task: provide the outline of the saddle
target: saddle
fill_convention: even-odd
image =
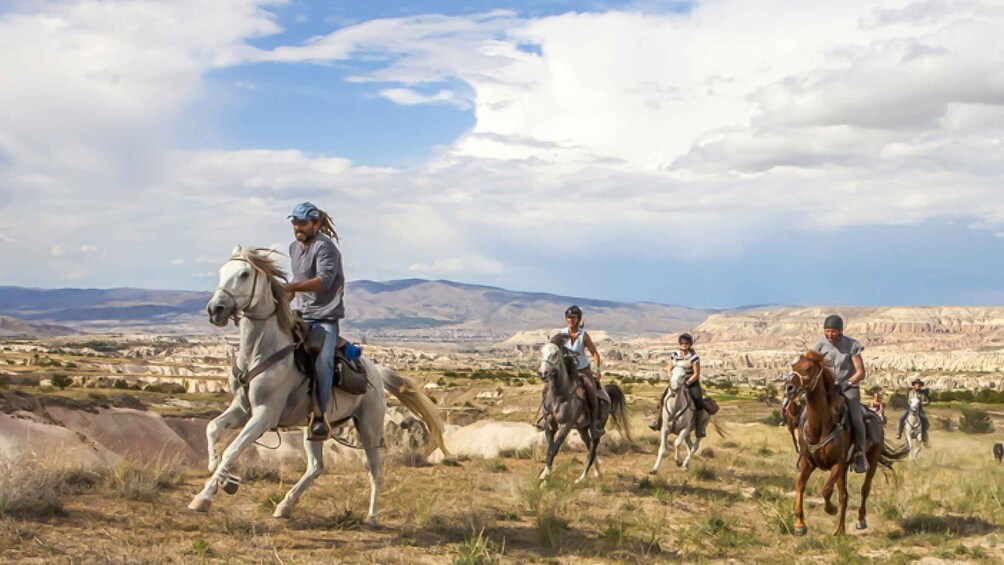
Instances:
[[[343,338],[339,337],[339,342],[335,350],[333,388],[337,388],[349,394],[358,395],[365,393],[369,385],[366,369],[360,361],[361,349]],[[315,362],[322,349],[327,333],[320,327],[310,328],[308,324],[301,319],[297,319],[294,328],[294,340],[297,345],[294,351],[294,359],[299,370],[308,377],[311,392],[316,388]]]

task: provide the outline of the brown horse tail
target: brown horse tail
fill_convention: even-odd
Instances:
[[[878,460],[879,464],[891,470],[893,464],[897,461],[905,458],[909,453],[909,449],[908,445],[902,445],[897,448],[892,447],[888,442],[884,442]]]
[[[401,401],[409,410],[420,418],[429,429],[430,437],[434,446],[439,447],[446,458],[452,457],[445,443],[443,436],[445,425],[436,407],[425,394],[416,387],[413,381],[391,369],[387,367],[377,367],[384,384],[385,388]]]
[[[611,400],[610,415],[613,419],[616,426],[621,435],[630,443],[634,442],[631,432],[627,412],[626,398],[624,393],[620,387],[616,384],[605,385],[604,388]]]

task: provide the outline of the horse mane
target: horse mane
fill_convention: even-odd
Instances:
[[[281,252],[268,248],[254,248],[242,249],[232,258],[246,260],[252,267],[267,276],[272,297],[276,306],[276,314],[279,325],[283,331],[292,334],[295,319],[288,303],[285,298],[284,283],[288,281],[288,274],[278,266],[277,261],[270,256],[275,255],[284,256]]]

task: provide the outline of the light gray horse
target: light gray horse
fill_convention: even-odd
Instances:
[[[538,477],[542,480],[550,476],[554,459],[572,429],[576,429],[589,451],[585,468],[576,483],[583,481],[592,467],[597,478],[601,476],[599,460],[596,454],[600,439],[592,434],[592,425],[581,390],[575,380],[579,377],[570,374],[562,348],[554,343],[547,343],[542,348],[539,375],[545,382],[545,389],[543,406],[545,431],[548,447],[545,467]],[[619,431],[628,441],[632,441],[626,410],[626,401],[623,391],[615,384],[611,384],[598,391],[600,410],[599,419],[604,428],[608,417],[612,416]]]
[[[239,319],[240,343],[236,365],[238,372],[254,375],[241,384],[235,376],[229,380],[234,399],[225,411],[207,425],[207,432],[210,478],[188,506],[192,511],[207,512],[220,487],[232,495],[240,482],[231,472],[236,459],[266,431],[278,427],[303,427],[307,466],[305,473],[276,506],[273,517],[288,519],[297,500],[323,470],[323,441],[308,441],[309,432],[306,428],[311,405],[307,378],[297,369],[292,352],[294,344],[292,334],[293,316],[284,297],[284,274],[270,257],[271,250],[242,249],[238,245],[230,259],[220,269],[219,286],[207,306],[210,322],[222,328],[231,319]],[[335,388],[326,416],[330,422],[353,422],[366,455],[371,489],[366,523],[376,524],[377,503],[382,477],[381,446],[386,405],[385,390],[389,390],[409,409],[425,422],[435,443],[448,454],[442,438],[443,424],[433,404],[406,378],[363,357],[360,361],[366,372],[368,387],[364,394],[354,396]],[[242,427],[240,432],[223,453],[222,460],[218,457],[216,443],[221,429]]]
[[[663,424],[660,433],[660,445],[654,465],[649,474],[657,474],[667,448],[669,434],[678,434],[674,444],[674,458],[677,465],[687,469],[692,458],[700,446],[701,438],[691,436],[695,431],[695,406],[685,383],[687,376],[687,365],[674,365],[670,378],[669,391],[661,407]],[[707,424],[711,421],[719,435],[724,435],[717,422],[705,411],[700,411],[697,417],[700,425],[707,429]],[[679,447],[683,442],[687,442],[688,450],[685,459],[681,461],[679,457]]]
[[[919,412],[921,405],[921,397],[912,389],[908,396],[908,401],[909,413],[905,422],[905,426],[906,438],[909,449],[910,459],[916,459],[922,448],[922,423],[919,416]]]

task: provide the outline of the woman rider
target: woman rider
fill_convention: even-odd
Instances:
[[[695,432],[697,437],[705,437],[706,431],[703,426],[699,425],[699,412],[706,409],[700,384],[701,365],[699,356],[693,348],[693,337],[687,333],[682,333],[678,340],[679,350],[672,353],[671,359],[670,370],[678,365],[685,369],[687,377],[685,382],[689,393],[694,402],[695,412],[694,416],[695,422]],[[649,426],[653,430],[658,431],[662,428],[663,406],[666,396],[670,392],[668,384],[661,398],[659,404],[657,421]]]
[[[605,432],[600,417],[597,393],[599,385],[601,361],[598,351],[584,327],[581,308],[574,305],[565,310],[565,318],[567,327],[555,336],[567,350],[573,354],[575,358],[577,371],[585,391],[586,400],[593,426],[594,437],[601,437]],[[591,354],[595,370],[591,369],[589,360],[586,354],[587,350]]]

